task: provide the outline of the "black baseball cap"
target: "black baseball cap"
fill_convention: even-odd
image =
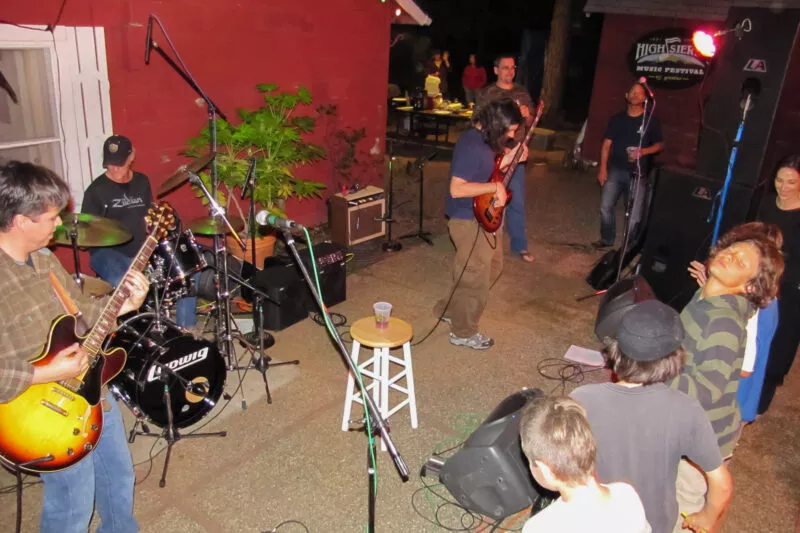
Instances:
[[[128,138],[120,135],[113,135],[106,139],[103,146],[103,168],[110,165],[119,166],[123,166],[125,162],[132,152],[132,143]]]
[[[618,346],[624,354],[632,359],[639,361],[653,361],[669,354],[681,346],[685,337],[685,332],[677,312],[669,306],[656,300],[648,300],[635,305],[622,318],[617,335]]]

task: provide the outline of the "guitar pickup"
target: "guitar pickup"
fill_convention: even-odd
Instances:
[[[63,416],[68,416],[68,412],[65,410],[50,402],[46,400],[41,400],[41,404],[46,407],[54,411]]]
[[[52,387],[51,391],[57,394],[58,394],[71,401],[75,401],[75,396],[67,392],[66,391],[56,387]]]
[[[488,209],[486,209],[484,213],[484,215],[487,220],[487,221],[492,222],[494,217],[493,218],[492,212]]]

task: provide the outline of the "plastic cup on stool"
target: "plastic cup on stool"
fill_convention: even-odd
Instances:
[[[373,306],[376,324],[376,327],[382,329],[388,327],[390,317],[392,308],[392,304],[385,302],[376,302]]]

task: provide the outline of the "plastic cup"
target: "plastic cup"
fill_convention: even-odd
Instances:
[[[376,324],[376,327],[382,329],[388,327],[390,315],[391,315],[392,304],[385,302],[376,302],[373,306]]]

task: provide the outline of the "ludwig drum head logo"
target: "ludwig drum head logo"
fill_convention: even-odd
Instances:
[[[701,82],[705,74],[707,64],[706,60],[697,54],[691,41],[691,35],[688,29],[681,28],[669,28],[652,32],[641,37],[634,42],[628,54],[628,66],[635,78],[644,76],[652,86],[670,89],[679,89],[686,88]]]

